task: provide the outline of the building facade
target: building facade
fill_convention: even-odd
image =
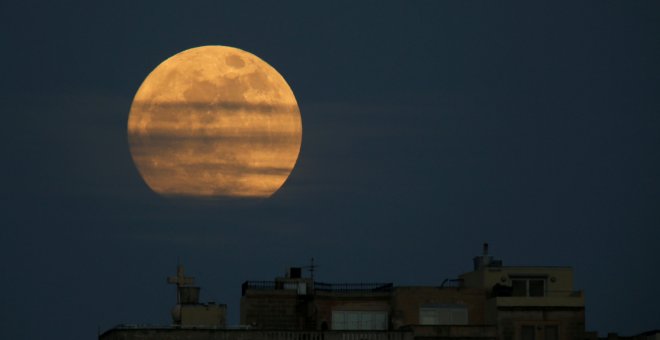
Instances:
[[[411,330],[416,336],[432,338],[457,338],[459,330],[468,338],[495,338],[503,340],[562,340],[583,339],[585,335],[584,297],[582,292],[573,289],[573,273],[571,267],[508,267],[488,254],[488,245],[484,244],[483,254],[473,259],[474,266],[473,270],[439,286],[395,286],[391,283],[331,284],[315,282],[309,278],[301,277],[299,268],[291,268],[286,276],[270,281],[248,281],[243,284],[241,303],[241,324],[264,330],[313,330],[350,331],[361,330],[378,331]]]
[[[487,254],[487,243],[484,247],[484,255],[474,258],[474,270],[460,276],[461,285],[467,288],[482,289],[487,295],[484,311],[484,320],[486,324],[497,326],[499,340],[564,340],[585,338],[585,316],[584,293],[573,289],[573,272],[571,267],[533,267],[521,266],[507,267]]]
[[[169,283],[177,284],[177,304],[173,310],[173,327],[140,327],[122,326],[114,328],[100,335],[102,340],[157,339],[202,339],[341,340],[483,339],[489,340],[582,340],[591,337],[585,330],[584,294],[573,289],[573,270],[569,267],[538,267],[506,266],[488,254],[488,245],[484,244],[483,254],[473,259],[473,270],[435,286],[396,286],[391,283],[346,283],[332,284],[317,282],[311,277],[303,277],[301,268],[290,268],[286,274],[271,281],[245,281],[242,286],[239,329],[225,329],[226,305],[200,304],[197,297],[199,287],[192,287],[192,278],[185,277],[181,266],[176,276],[168,279]]]
[[[213,302],[205,303],[200,303],[199,300],[200,287],[194,286],[194,278],[185,276],[183,265],[177,266],[177,276],[167,277],[167,283],[176,285],[176,303],[171,312],[173,325],[179,327],[201,327],[224,328],[226,325],[226,304],[217,304]]]

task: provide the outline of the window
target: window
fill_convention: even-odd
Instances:
[[[388,330],[388,314],[384,311],[332,311],[332,330]]]
[[[535,340],[535,326],[531,325],[525,325],[521,327],[521,340]]]
[[[520,296],[541,297],[545,295],[546,278],[532,278],[512,277],[512,296]]]
[[[283,289],[286,290],[297,290],[298,295],[306,295],[307,286],[305,282],[285,282],[283,285]]]
[[[531,279],[528,281],[529,291],[529,296],[544,296],[545,294],[545,280],[541,279]]]
[[[559,338],[558,333],[558,326],[554,325],[550,326],[545,326],[544,331],[544,340],[558,340]]]
[[[419,323],[423,325],[468,325],[468,312],[466,306],[462,305],[429,305],[420,307]]]
[[[527,296],[527,282],[526,280],[518,279],[513,279],[512,282],[512,296]]]

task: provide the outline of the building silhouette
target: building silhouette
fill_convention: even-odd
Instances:
[[[199,288],[192,286],[194,279],[185,277],[182,266],[177,269],[177,276],[168,278],[168,282],[177,285],[177,304],[173,310],[173,326],[147,327],[120,325],[99,335],[101,340],[166,339],[250,340],[255,339],[286,340],[415,340],[421,339],[488,340],[554,340],[597,339],[596,332],[585,332],[585,316],[584,293],[573,288],[573,269],[568,267],[528,266],[504,266],[501,260],[494,259],[488,252],[488,244],[484,244],[483,253],[473,259],[473,270],[436,286],[396,286],[392,283],[346,283],[332,284],[315,281],[313,277],[315,265],[309,266],[311,277],[303,277],[301,267],[290,268],[285,275],[270,281],[247,281],[243,283],[240,307],[240,327],[226,328],[226,305],[198,303]],[[660,340],[658,331],[634,338],[636,340]]]
[[[177,275],[167,278],[168,284],[175,284],[177,288],[176,293],[176,299],[177,303],[172,310],[172,315],[173,325],[180,327],[203,327],[224,328],[226,321],[226,304],[217,304],[213,302],[205,304],[199,303],[199,297],[200,287],[194,286],[194,278],[185,276],[183,265],[178,265],[177,270]]]
[[[460,275],[458,279],[445,282],[438,287],[422,286],[395,286],[391,283],[328,284],[301,277],[299,268],[291,268],[287,276],[270,281],[248,281],[243,284],[241,304],[241,324],[250,325],[256,329],[275,330],[331,330],[335,331],[358,330],[382,331],[403,330],[411,331],[415,337],[541,340],[580,339],[584,337],[585,328],[584,299],[582,292],[573,290],[573,273],[570,267],[508,267],[488,254],[488,245],[484,244],[483,254],[474,258],[473,271]]]

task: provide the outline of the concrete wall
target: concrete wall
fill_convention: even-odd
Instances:
[[[318,292],[314,295],[298,295],[296,291],[278,290],[247,290],[241,301],[240,321],[242,325],[249,325],[259,329],[296,330],[317,330],[330,329],[332,322],[332,310],[344,310],[387,311],[389,316],[390,306],[390,292],[361,292],[357,293],[335,292]]]
[[[388,317],[390,317],[390,303],[391,293],[387,292],[370,292],[348,293],[326,292],[318,292],[314,298],[315,320],[317,330],[321,330],[325,327],[330,330],[332,323],[332,310],[343,311],[384,311],[388,313]]]
[[[180,340],[184,339],[189,340],[413,340],[412,332],[370,332],[366,331],[356,332],[308,332],[302,331],[298,332],[292,331],[283,332],[279,331],[235,330],[168,328],[139,328],[134,329],[126,328],[111,329],[99,336],[99,340]]]
[[[497,328],[494,326],[460,326],[456,325],[432,326],[412,325],[414,326],[407,326],[405,330],[411,330],[415,336],[415,339],[448,339],[455,340],[470,339],[495,340],[497,337]]]
[[[226,305],[210,304],[199,304],[195,305],[184,305],[180,306],[181,326],[204,326],[225,327],[226,323]]]
[[[420,308],[425,305],[465,305],[468,312],[468,326],[485,326],[497,328],[497,338],[504,340],[519,340],[521,325],[532,325],[540,327],[538,340],[542,340],[543,327],[557,325],[559,329],[559,340],[584,340],[584,297],[581,292],[573,292],[573,273],[570,267],[486,267],[479,270],[462,275],[463,281],[462,287],[396,287],[391,291],[380,292],[366,291],[345,292],[327,291],[308,291],[306,295],[299,295],[297,291],[276,289],[270,290],[247,290],[241,301],[241,324],[254,326],[258,329],[297,330],[323,330],[332,327],[332,310],[388,311],[389,329],[396,330],[409,325],[419,325]],[[492,287],[496,284],[511,285],[511,277],[542,277],[546,279],[546,295],[529,297],[492,296]],[[445,335],[436,334],[440,339]],[[468,329],[472,331],[478,329],[473,327]]]
[[[511,307],[509,308],[498,308],[497,313],[498,332],[500,340],[517,340],[521,338],[520,331],[522,326],[526,325],[535,326],[537,330],[537,334],[536,339],[543,340],[543,330],[545,326],[559,326],[559,340],[582,340],[585,336],[585,327],[584,308],[573,308],[569,307],[563,308],[558,307],[538,308],[531,308]]]
[[[240,315],[240,324],[247,325],[262,329],[296,330],[302,328],[302,320],[300,315],[300,311],[304,302],[299,300],[296,291],[280,290],[272,290],[266,291],[250,290],[241,298]]]
[[[447,304],[466,305],[468,312],[468,325],[481,325],[485,324],[484,313],[486,298],[485,290],[481,289],[459,288],[417,287],[396,287],[392,299],[392,312],[391,321],[394,330],[406,325],[415,325],[420,323],[419,318],[420,307],[424,305],[439,304]]]
[[[474,288],[483,288],[489,290],[496,284],[511,286],[511,276],[536,276],[547,277],[546,284],[546,290],[549,295],[567,295],[573,292],[573,270],[569,267],[486,267],[479,270],[467,273],[460,276],[463,280],[464,287]]]
[[[332,311],[384,311],[388,313],[390,329],[397,329],[405,325],[419,324],[419,312],[421,306],[431,304],[447,304],[466,305],[468,312],[468,325],[481,325],[485,324],[484,313],[486,297],[485,289],[423,287],[397,287],[391,292],[319,292],[315,295],[301,296],[291,291],[272,290],[268,291],[247,291],[241,301],[241,324],[253,326],[260,329],[299,330],[319,330],[330,329],[332,324]]]

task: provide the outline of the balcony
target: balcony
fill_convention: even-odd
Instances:
[[[488,299],[488,303],[497,307],[533,307],[537,308],[550,307],[584,307],[584,295],[582,291],[548,291],[542,296],[498,296]]]
[[[344,293],[388,293],[392,291],[394,287],[392,283],[343,283],[333,284],[318,282],[314,282],[314,286],[313,290],[317,292]],[[280,281],[245,281],[242,285],[242,294],[244,297],[247,290],[260,291],[295,290],[293,289],[289,289],[288,283]],[[290,286],[294,288],[296,286]]]

